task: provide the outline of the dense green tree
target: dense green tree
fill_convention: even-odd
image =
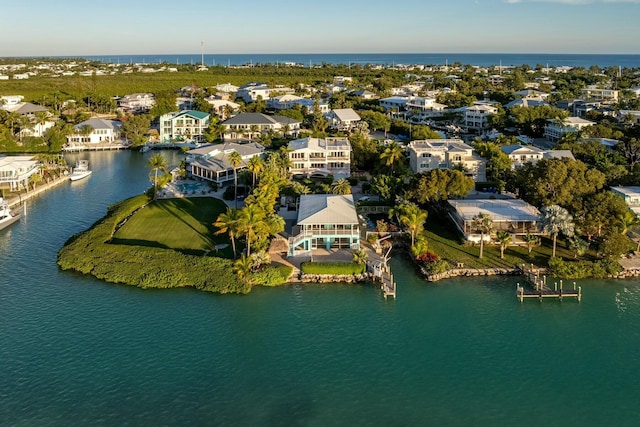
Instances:
[[[438,169],[433,169],[413,176],[406,193],[408,198],[419,203],[431,202],[443,200],[446,200],[452,197],[463,197],[469,194],[473,189],[475,184],[472,178],[465,176],[460,170]]]
[[[176,93],[172,90],[163,90],[155,93],[155,104],[150,111],[150,115],[155,118],[157,118],[164,114],[177,110],[176,101]]]
[[[523,133],[529,136],[536,137],[542,137],[547,120],[552,119],[563,119],[568,116],[568,112],[549,106],[527,107],[517,107],[517,106],[510,109],[510,114],[517,128]]]
[[[472,145],[478,154],[487,160],[486,169],[486,173],[487,181],[491,182],[504,181],[507,173],[511,168],[512,162],[508,155],[502,150],[498,144],[489,141],[475,140]]]
[[[577,222],[581,233],[585,235],[590,242],[593,237],[601,237],[605,234],[608,234],[624,228],[624,219],[629,209],[623,199],[609,191],[602,191],[585,198],[583,209],[578,213]]]
[[[346,179],[342,178],[332,183],[331,187],[332,191],[333,194],[340,195],[351,194],[351,187],[349,181]]]
[[[387,115],[383,113],[367,110],[359,113],[362,120],[366,122],[369,126],[369,128],[375,131],[379,130],[383,130],[386,134],[390,130],[391,126],[391,118]]]
[[[399,193],[401,188],[402,182],[399,178],[388,175],[377,175],[372,178],[371,183],[371,193],[379,196],[385,200],[393,200]]]
[[[412,203],[403,203],[391,209],[389,213],[390,216],[396,216],[399,222],[410,235],[411,239],[411,247],[414,246],[416,234],[417,235],[422,232],[426,220],[428,215],[427,211],[421,209],[416,205]]]
[[[143,145],[148,139],[148,134],[151,123],[151,119],[149,115],[143,114],[141,115],[129,115],[125,117],[120,128],[120,131],[127,140],[135,147]]]
[[[562,234],[569,238],[574,236],[574,227],[573,218],[565,208],[557,205],[552,205],[543,207],[540,212],[540,221],[541,229],[552,236],[553,244],[552,257],[555,257],[556,251],[557,235]]]
[[[405,150],[393,141],[392,143],[388,145],[380,155],[380,160],[382,160],[384,165],[390,168],[392,174],[396,171],[396,167],[401,168],[405,165],[406,161]]]
[[[371,139],[368,135],[358,132],[354,132],[348,138],[352,147],[351,159],[355,170],[361,170],[373,172],[379,162],[379,145],[376,141]]]

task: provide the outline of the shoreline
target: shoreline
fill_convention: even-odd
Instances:
[[[61,176],[48,183],[41,184],[34,189],[25,193],[19,193],[15,196],[6,199],[7,203],[10,208],[21,205],[28,200],[41,194],[49,190],[50,189],[58,186],[64,182],[69,181],[69,176]]]

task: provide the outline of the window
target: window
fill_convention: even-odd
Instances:
[[[431,157],[431,153],[422,153],[421,157],[425,158],[429,158]]]

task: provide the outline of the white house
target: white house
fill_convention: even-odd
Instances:
[[[8,188],[13,191],[28,187],[29,176],[39,172],[39,162],[32,156],[6,156],[2,155],[0,158],[0,187],[4,188]]]
[[[473,148],[459,139],[433,139],[429,140],[420,140],[412,141],[408,146],[410,166],[414,173],[420,173],[435,169],[449,169],[453,168],[457,165],[461,164],[466,171],[465,175],[469,176],[477,182],[482,182],[486,181],[486,160],[473,151]]]
[[[407,96],[393,96],[391,97],[383,98],[379,100],[379,105],[383,107],[386,110],[404,111],[410,98]]]
[[[506,231],[511,234],[514,243],[518,243],[518,237],[528,234],[540,234],[537,225],[540,219],[540,212],[533,206],[520,199],[465,199],[463,200],[452,200],[448,202],[451,207],[450,217],[456,226],[466,239],[473,242],[480,242],[481,234],[473,226],[473,220],[479,213],[488,214],[492,218],[493,235],[498,231]],[[488,240],[490,236],[483,236]]]
[[[299,101],[303,99],[303,98],[295,95],[287,94],[271,98],[267,100],[267,108],[274,110],[283,110],[290,109]]]
[[[103,142],[113,142],[121,139],[119,129],[122,122],[96,118],[92,118],[82,122],[74,127],[75,132],[67,136],[67,144],[72,145],[95,144]]]
[[[249,160],[256,156],[261,156],[264,152],[264,147],[256,142],[243,144],[229,143],[208,145],[191,150],[186,152],[186,170],[188,176],[202,179],[214,182],[221,185],[234,180],[234,167],[229,161],[229,155],[235,151],[239,153],[242,159],[242,163],[237,168],[238,171],[246,168]]]
[[[228,93],[236,93],[239,89],[239,87],[231,84],[232,83],[227,83],[225,84],[219,84],[215,86],[216,90],[221,92]]]
[[[490,128],[489,121],[490,116],[497,114],[498,110],[497,108],[487,103],[478,102],[473,105],[468,107],[463,107],[459,110],[463,113],[464,125],[467,129],[472,130],[483,131]]]
[[[634,213],[638,216],[640,216],[640,186],[620,186],[616,187],[611,187],[611,191],[615,194],[623,198],[625,202]]]
[[[335,179],[346,178],[350,177],[350,164],[351,146],[348,138],[325,138],[323,139],[310,137],[291,141],[288,146],[289,150],[289,158],[292,165],[290,169],[291,174],[296,175],[302,175],[307,177],[316,176],[320,176],[325,177],[329,175],[333,175]]]
[[[46,132],[46,131],[55,126],[55,121],[49,120],[45,120],[43,121],[38,121],[32,122],[31,126],[21,129],[20,132],[23,137],[42,137]]]
[[[289,238],[289,256],[306,255],[313,249],[322,248],[326,249],[339,248],[360,249],[360,233],[358,217],[352,195],[313,194],[300,196],[296,226],[293,227],[293,236]]]
[[[526,145],[509,145],[507,146],[502,146],[501,150],[508,155],[511,160],[512,169],[518,168],[527,163],[536,164],[540,159],[544,158],[544,150],[538,148],[534,146]]]
[[[234,102],[227,100],[218,98],[211,96],[205,99],[212,107],[213,112],[219,117],[223,120],[231,116],[227,113],[230,112],[233,114],[240,110],[240,105]]]
[[[262,133],[266,133],[270,131],[279,132],[286,132],[287,135],[297,135],[300,128],[301,122],[295,120],[287,117],[275,115],[276,116],[270,116],[260,113],[241,113],[224,121],[221,123],[227,131],[230,139],[240,139],[249,136],[256,136]]]
[[[361,117],[351,108],[346,108],[344,109],[334,109],[327,113],[326,117],[329,122],[332,129],[339,130],[350,131],[361,121]]]
[[[23,100],[25,96],[19,95],[6,95],[4,96],[0,96],[0,107],[6,109],[13,106],[20,104]]]
[[[556,142],[566,134],[578,132],[588,126],[595,124],[594,122],[577,117],[569,117],[564,119],[563,123],[558,123],[557,119],[548,119],[547,124],[544,129],[544,137],[553,142]]]
[[[242,99],[246,103],[255,102],[259,99],[265,100],[269,99],[271,90],[266,84],[257,82],[250,82],[243,86],[238,89],[236,93],[236,97]]]
[[[176,140],[190,140],[198,142],[202,141],[204,132],[207,130],[210,120],[210,115],[204,112],[193,110],[185,110],[178,112],[174,112],[162,115],[159,120],[160,124],[160,130],[159,134],[161,142],[170,142]]]
[[[151,93],[135,93],[133,94],[126,95],[118,99],[118,105],[123,111],[128,112],[146,112],[150,110],[155,104],[155,96]]]

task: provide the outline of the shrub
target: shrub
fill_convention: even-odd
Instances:
[[[424,263],[423,265],[426,272],[430,274],[437,274],[442,273],[449,269],[449,265],[446,260],[440,259],[436,259],[436,260]]]
[[[294,267],[282,265],[267,265],[269,266],[264,266],[258,272],[252,273],[251,277],[252,281],[255,285],[268,286],[278,286],[286,283],[288,279],[291,275]]]
[[[338,275],[361,274],[365,272],[366,266],[362,264],[358,264],[354,262],[303,262],[301,265],[301,272],[308,274],[327,274]]]
[[[351,186],[355,186],[358,185],[358,179],[356,178],[349,178],[348,181]]]
[[[371,184],[368,182],[364,182],[362,185],[362,191],[364,194],[368,194],[370,192],[371,188]]]

